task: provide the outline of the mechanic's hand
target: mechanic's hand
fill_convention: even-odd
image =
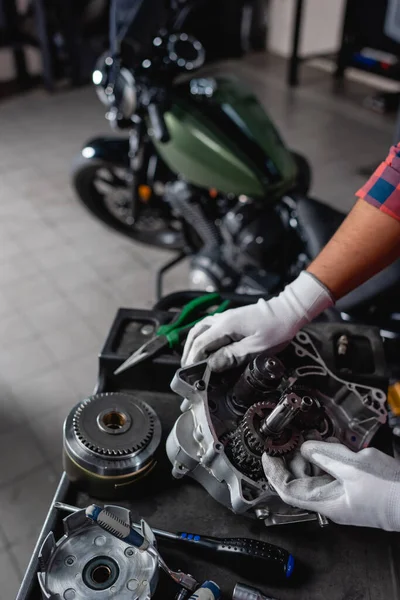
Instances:
[[[350,450],[342,444],[306,440],[288,468],[283,458],[264,455],[262,461],[266,476],[284,502],[293,506],[320,513],[335,522],[341,524],[380,528],[390,531],[400,531],[400,462],[393,458],[373,448],[364,449],[357,453]],[[307,462],[311,463],[312,468],[318,467],[326,473],[315,476],[303,465]]]
[[[205,359],[210,355],[209,364],[212,370],[219,371],[248,362],[253,356],[267,349],[273,353],[282,349],[301,328],[334,303],[327,289],[315,278],[307,272],[302,272],[297,279],[290,284],[277,296],[268,301],[261,299],[256,304],[230,310],[223,313],[205,318],[192,328],[187,338],[182,359],[182,366],[186,366]]]

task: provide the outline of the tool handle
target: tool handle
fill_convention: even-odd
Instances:
[[[188,324],[177,327],[177,322],[173,323],[174,329],[164,334],[168,341],[170,349],[177,346],[186,336],[192,327],[205,318],[205,316],[209,316],[225,311],[228,307],[230,303],[230,300],[225,300],[218,306],[216,310],[210,313],[209,315],[201,316]],[[157,333],[157,335],[161,335],[159,334],[160,328]],[[163,327],[169,327],[168,326],[161,326]],[[214,304],[210,302],[209,304]],[[202,306],[204,307],[204,302]]]
[[[266,542],[247,538],[217,538],[195,534],[181,532],[177,534],[182,543],[212,554],[215,559],[219,558],[226,563],[236,572],[242,571],[245,575],[252,573],[266,581],[284,580],[291,577],[294,567],[294,557],[284,549]]]
[[[172,323],[160,326],[157,331],[157,335],[166,335],[178,328],[182,326],[188,326],[193,321],[193,313],[195,313],[201,309],[206,309],[219,302],[221,296],[217,293],[211,293],[196,298],[185,305],[180,312],[177,318]],[[188,318],[190,323],[188,323]]]

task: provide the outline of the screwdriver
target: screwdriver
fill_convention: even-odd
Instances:
[[[294,557],[286,550],[278,546],[250,538],[224,538],[205,536],[195,533],[180,532],[174,533],[158,529],[152,528],[153,532],[158,539],[168,541],[204,555],[207,559],[222,563],[231,569],[236,573],[254,577],[259,580],[276,582],[289,579],[293,574],[295,563]],[[55,502],[53,507],[70,512],[76,512],[82,509],[59,502]]]

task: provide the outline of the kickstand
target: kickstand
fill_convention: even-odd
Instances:
[[[157,271],[156,284],[156,297],[158,302],[162,298],[163,278],[166,272],[168,271],[187,257],[187,253],[183,251],[176,256]]]

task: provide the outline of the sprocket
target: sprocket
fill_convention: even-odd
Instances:
[[[273,456],[284,454],[293,450],[297,445],[300,438],[299,432],[291,426],[285,429],[279,437],[266,437],[260,434],[260,427],[261,423],[272,411],[275,408],[276,404],[269,401],[263,401],[255,404],[249,408],[244,417],[240,427],[243,429],[247,446],[256,453],[261,455],[265,452]]]
[[[264,452],[272,456],[278,456],[283,455],[295,449],[298,444],[300,438],[300,434],[296,429],[291,426],[287,428],[281,433],[279,437],[264,437],[259,431],[261,422],[270,414],[277,404],[271,401],[263,401],[255,404],[249,408],[244,416],[242,421],[235,431],[231,435],[227,442],[227,447],[233,461],[237,468],[254,479],[258,479],[262,478],[263,474],[261,459]]]
[[[151,440],[154,432],[154,416],[145,403],[130,395],[121,393],[117,394],[102,393],[88,398],[81,402],[75,410],[73,418],[73,428],[76,436],[80,443],[93,452],[106,456],[126,456],[134,454],[145,448]],[[104,418],[109,415],[118,415],[124,423],[118,432],[118,426],[104,425]]]

